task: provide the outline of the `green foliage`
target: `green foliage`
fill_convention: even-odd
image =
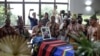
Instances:
[[[5,19],[4,10],[4,5],[2,4],[0,4],[0,26],[3,25]]]
[[[5,10],[3,9],[5,9],[3,4],[0,4],[0,26],[4,25],[4,23],[6,18],[5,14]],[[11,25],[16,25],[17,24],[16,21],[17,18],[16,15],[12,14],[10,10],[8,13],[7,13],[11,20]]]
[[[49,15],[50,17],[52,14],[52,8],[47,5],[47,6],[44,7],[41,12],[42,18],[46,11]]]
[[[73,35],[74,34],[69,34],[72,38],[76,40],[76,42],[74,43],[70,43],[75,45],[79,46],[78,47],[76,51],[76,56],[95,56],[99,55],[100,56],[100,41],[91,41],[87,40],[87,37],[81,32],[79,32],[79,36]]]

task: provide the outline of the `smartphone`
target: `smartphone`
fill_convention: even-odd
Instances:
[[[34,11],[34,9],[30,9],[30,11]]]

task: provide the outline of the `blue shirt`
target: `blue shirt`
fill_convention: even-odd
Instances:
[[[31,25],[31,29],[38,24],[37,23],[38,20],[29,16],[27,17],[29,18]]]
[[[34,37],[34,38],[32,42],[32,44],[38,44],[43,41],[43,40],[42,36],[38,36]]]

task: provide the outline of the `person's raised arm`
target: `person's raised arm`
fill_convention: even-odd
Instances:
[[[30,18],[30,9],[29,11],[28,18]]]

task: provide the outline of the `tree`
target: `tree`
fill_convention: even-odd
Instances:
[[[6,18],[5,14],[5,10],[3,9],[5,9],[4,4],[0,4],[0,26],[4,25],[5,20]],[[16,15],[12,14],[12,12],[10,11],[7,13],[10,17],[11,21],[11,25],[16,25],[16,19],[17,19]]]

